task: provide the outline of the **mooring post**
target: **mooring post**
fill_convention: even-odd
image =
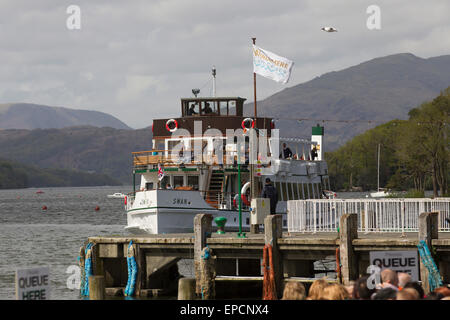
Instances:
[[[146,282],[146,262],[145,253],[144,251],[139,244],[135,244],[136,251],[135,249],[136,256],[135,256],[137,267],[137,274],[135,292],[137,296],[143,296],[144,291]]]
[[[264,220],[265,244],[268,244],[272,246],[273,269],[274,273],[275,281],[275,286],[278,298],[282,298],[283,286],[283,262],[281,253],[278,246],[278,239],[282,237],[282,215],[278,214],[267,216]]]
[[[89,277],[89,299],[92,300],[103,300],[105,296],[105,280],[104,276],[96,275]]]
[[[357,214],[353,213],[342,215],[340,219],[340,230],[339,234],[340,244],[339,248],[340,252],[341,273],[342,277],[342,281],[344,285],[348,285],[350,281],[358,279],[358,261],[356,255],[354,251],[352,241],[358,237],[357,232],[358,225],[357,224]]]
[[[95,243],[92,247],[92,258],[91,256],[92,261],[92,265],[93,275],[100,275],[104,276],[104,271],[103,260],[104,259],[100,258],[99,248],[99,244],[97,243]]]
[[[427,245],[432,255],[432,239],[438,239],[438,212],[423,212],[419,215],[419,219],[418,223],[419,227],[418,239],[419,241],[423,240]],[[419,256],[420,262],[420,277],[422,282],[422,286],[426,294],[430,292],[430,286],[428,280],[429,273]]]
[[[211,214],[197,214],[194,219],[194,263],[195,273],[196,287],[195,291],[197,295],[202,295],[202,299],[205,295],[205,292],[202,292],[202,287],[204,287],[206,283],[210,283],[214,279],[205,279],[209,276],[212,277],[213,275],[207,272],[209,265],[212,261],[212,256],[208,260],[204,255],[204,250],[207,245],[207,238],[211,237],[212,229],[212,222],[213,218]],[[214,297],[209,294],[206,295],[209,299]]]
[[[194,300],[195,298],[195,294],[196,280],[193,278],[180,278],[178,281],[178,300]]]

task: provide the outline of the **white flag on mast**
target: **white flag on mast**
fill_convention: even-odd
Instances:
[[[289,79],[292,67],[294,63],[286,58],[279,56],[271,52],[258,47],[253,44],[253,62],[254,72],[260,75],[276,81],[278,82],[287,83]]]

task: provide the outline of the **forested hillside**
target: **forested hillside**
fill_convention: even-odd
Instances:
[[[350,190],[356,186],[369,191],[377,188],[377,148],[380,143],[380,186],[400,190],[412,189],[422,191],[426,189],[432,189],[435,196],[448,195],[448,186],[449,173],[448,169],[450,128],[449,124],[450,104],[450,86],[433,100],[424,103],[408,112],[409,120],[394,120],[369,130],[362,134],[357,136],[335,151],[326,153],[325,158],[328,163],[332,186],[337,190]]]

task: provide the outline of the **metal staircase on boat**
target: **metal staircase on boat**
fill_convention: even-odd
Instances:
[[[205,201],[212,206],[216,208],[218,208],[219,199],[218,198],[222,192],[223,185],[225,176],[223,170],[213,170],[210,178],[210,182],[207,195]]]

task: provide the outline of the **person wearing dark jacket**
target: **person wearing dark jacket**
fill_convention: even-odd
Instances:
[[[265,182],[266,182],[262,192],[261,195],[262,198],[269,198],[270,200],[270,212],[271,214],[275,214],[276,207],[278,200],[278,194],[276,189],[272,184],[270,178],[266,178]]]
[[[281,155],[280,153],[280,158],[287,159],[291,158],[293,155],[293,154],[290,148],[288,147],[287,147],[286,143],[283,143],[283,149]]]

